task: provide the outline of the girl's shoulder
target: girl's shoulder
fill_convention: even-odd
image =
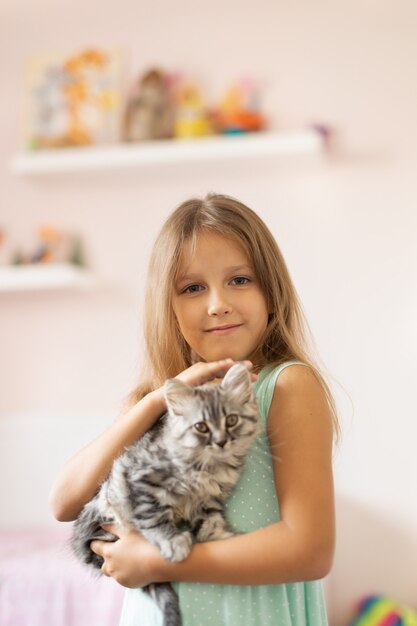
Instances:
[[[281,387],[289,382],[293,384],[299,379],[302,374],[309,370],[312,371],[310,366],[300,361],[292,360],[277,364],[267,365],[260,371],[258,380],[254,384],[254,389],[260,410],[262,415],[266,417],[269,411],[275,392],[276,387],[279,385]]]
[[[301,434],[307,434],[312,427],[317,435],[324,441],[332,442],[334,426],[332,413],[325,387],[319,373],[310,365],[301,362],[291,361],[277,366],[260,378],[261,382],[256,396],[262,420],[269,433],[279,430],[283,437],[293,441],[302,439]]]
[[[298,415],[318,412],[333,421],[325,385],[318,372],[309,364],[295,360],[286,362],[273,366],[268,366],[261,371],[258,380],[255,384],[255,393],[262,420],[265,425],[282,413],[288,415],[293,413]]]

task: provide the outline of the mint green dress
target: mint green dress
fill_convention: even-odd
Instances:
[[[176,583],[174,586],[179,596],[183,626],[328,626],[321,581],[274,585],[244,586],[191,583]],[[264,368],[254,386],[263,426],[263,431],[249,453],[244,469],[237,484],[226,505],[226,516],[233,529],[240,533],[246,533],[279,521],[280,517],[275,487],[271,454],[266,433],[266,422],[277,379],[281,371],[289,366],[302,363],[290,361],[273,368]],[[147,594],[140,589],[127,589],[119,626],[163,626],[162,614]]]

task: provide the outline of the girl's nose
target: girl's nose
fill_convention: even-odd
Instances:
[[[232,312],[232,308],[229,302],[218,293],[213,293],[209,301],[208,306],[208,314],[211,316],[220,316],[228,314]]]

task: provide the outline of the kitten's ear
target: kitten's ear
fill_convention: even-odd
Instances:
[[[238,400],[244,403],[254,398],[252,388],[251,377],[249,372],[245,365],[238,363],[230,368],[224,377],[221,383],[222,388],[235,395]]]
[[[172,415],[182,415],[185,407],[194,394],[194,389],[177,379],[166,379],[163,389],[168,411]]]

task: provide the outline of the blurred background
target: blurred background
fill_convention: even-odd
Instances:
[[[417,351],[416,311],[417,147],[417,4],[412,0],[362,0],[275,2],[160,0],[148,3],[125,0],[107,4],[97,1],[3,0],[0,11],[0,74],[4,83],[0,103],[0,228],[3,234],[2,265],[39,249],[39,229],[61,233],[75,233],[83,248],[83,261],[95,283],[88,289],[36,289],[30,284],[16,291],[0,281],[0,521],[2,531],[57,528],[47,506],[48,492],[62,462],[109,424],[138,378],[141,364],[141,320],[144,282],[151,245],[166,216],[187,196],[215,191],[233,195],[252,207],[269,225],[285,255],[341,412],[342,441],[334,456],[338,515],[338,547],[333,571],[326,584],[329,613],[334,626],[346,625],[353,603],[367,593],[386,594],[417,609],[417,503],[415,486],[417,477],[415,384]],[[140,167],[55,171],[53,167],[41,174],[12,170],[12,160],[28,146],[24,122],[27,103],[27,60],[38,54],[75,53],[87,47],[121,50],[122,60],[121,94],[127,99],[132,83],[152,67],[188,77],[211,106],[221,101],[228,88],[243,77],[255,80],[266,132],[296,132],[317,125],[331,129],[329,147],[318,155],[241,158],[163,163]]]

